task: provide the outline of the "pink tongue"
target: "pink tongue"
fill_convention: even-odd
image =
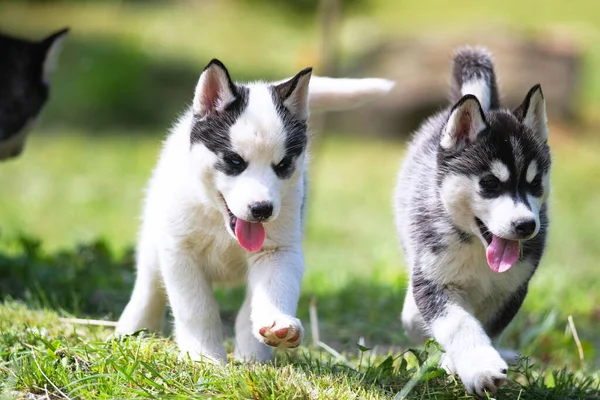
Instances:
[[[251,223],[238,218],[235,227],[235,234],[240,245],[246,250],[250,252],[257,252],[262,246],[266,236],[264,226],[260,223]]]
[[[487,248],[486,253],[488,264],[493,271],[500,273],[507,271],[516,263],[519,258],[520,253],[519,248],[519,242],[515,240],[511,240],[503,239],[493,234],[492,241]]]

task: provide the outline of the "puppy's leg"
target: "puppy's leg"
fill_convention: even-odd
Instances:
[[[251,318],[254,336],[259,340],[272,347],[295,348],[301,343],[303,335],[303,328],[301,322],[295,316],[300,293],[300,288],[303,271],[303,258],[300,248],[286,251],[267,252],[255,255],[250,259],[248,283],[251,293]]]
[[[412,287],[412,283],[409,283],[406,294],[402,314],[402,323],[410,340],[416,343],[424,343],[430,335],[426,334],[426,324],[415,302]]]
[[[157,252],[152,242],[147,240],[142,237],[138,246],[137,259],[137,275],[133,291],[130,300],[120,318],[116,330],[116,334],[130,334],[141,329],[147,329],[153,332],[160,332],[162,328],[165,307],[167,299],[161,280]]]
[[[255,337],[251,320],[251,302],[252,296],[250,290],[247,290],[245,299],[236,319],[235,329],[236,333],[235,338],[236,338],[235,355],[236,359],[243,361],[256,361],[261,362],[269,360],[272,352],[270,347],[264,344]]]
[[[469,307],[461,291],[438,286],[434,283],[418,276],[413,278],[413,285],[416,303],[429,326],[434,337],[446,352],[445,356],[450,358],[443,364],[456,371],[469,393],[474,393],[480,396],[484,396],[486,391],[494,393],[505,380],[508,366],[492,345],[491,340],[487,335],[479,322],[469,311]]]
[[[182,249],[165,249],[160,254],[162,273],[174,318],[175,332],[176,341],[182,354],[188,354],[192,360],[198,360],[205,356],[218,362],[226,360],[226,355],[223,345],[222,330],[218,305],[213,295],[211,285],[206,278],[200,265]]]
[[[509,365],[517,365],[521,356],[517,351],[510,349],[500,349],[497,345],[503,331],[506,327],[514,318],[521,306],[526,296],[528,289],[528,282],[523,284],[509,296],[502,306],[496,313],[495,317],[489,325],[487,330],[495,340],[493,340],[500,355]]]

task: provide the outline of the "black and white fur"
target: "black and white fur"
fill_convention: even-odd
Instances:
[[[463,48],[454,53],[452,87],[452,106],[429,118],[414,135],[401,169],[395,192],[395,209],[397,228],[410,272],[410,279],[402,315],[403,324],[409,336],[417,342],[432,336],[445,349],[444,366],[459,375],[469,393],[483,395],[485,391],[494,392],[506,378],[507,364],[492,344],[492,339],[497,337],[514,317],[526,296],[528,284],[540,261],[546,241],[548,222],[546,201],[549,195],[550,151],[547,143],[548,131],[544,97],[540,85],[535,85],[530,89],[521,105],[513,111],[501,108],[491,55],[483,48]],[[518,261],[504,273],[495,272],[486,262],[486,251],[493,237],[504,243],[515,240],[519,247]]]
[[[382,79],[340,79],[311,77],[311,68],[304,69],[291,79],[273,83],[258,82],[243,84],[232,81],[225,66],[217,60],[212,60],[201,74],[191,108],[177,122],[167,139],[149,184],[137,251],[137,278],[131,298],[118,323],[117,333],[131,333],[143,328],[153,331],[161,331],[164,310],[168,298],[174,317],[175,337],[181,352],[195,359],[206,357],[217,360],[226,360],[218,306],[212,294],[212,284],[243,283],[247,285],[246,297],[235,322],[235,355],[237,359],[261,361],[270,359],[271,347],[294,348],[302,342],[303,330],[300,320],[295,317],[304,267],[302,247],[302,209],[305,200],[309,109],[336,109],[357,106],[387,93],[394,84]],[[236,225],[240,219],[265,226],[266,238],[258,251],[245,251],[236,239]]]
[[[52,34],[40,41],[29,41],[0,33],[0,161],[15,157],[21,154],[24,148],[27,135],[41,110],[48,99],[51,73],[55,66],[62,43],[69,29],[65,28]]]

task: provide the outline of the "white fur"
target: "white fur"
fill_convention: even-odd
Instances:
[[[487,112],[490,108],[490,92],[489,85],[485,79],[474,79],[464,83],[461,88],[461,92],[463,96],[469,94],[476,96],[480,103],[483,110]]]
[[[498,160],[496,160],[490,165],[490,170],[494,176],[498,178],[501,182],[507,182],[510,177],[510,172],[508,168],[505,164]]]
[[[309,88],[309,103],[312,111],[329,111],[340,110],[358,107],[377,99],[383,94],[388,93],[395,86],[395,82],[386,79],[374,78],[357,79],[345,78],[335,78],[312,76]]]
[[[271,202],[274,206],[272,219],[276,218],[280,211],[282,204],[282,197],[288,189],[290,182],[276,178],[272,170],[272,165],[278,163],[284,156],[285,135],[282,122],[277,114],[275,106],[272,102],[271,95],[265,85],[256,84],[250,86],[250,100],[247,108],[243,114],[230,129],[230,139],[232,143],[233,150],[245,160],[252,160],[246,172],[240,176],[232,177],[224,176],[217,181],[217,189],[224,197],[231,211],[239,218],[251,220],[249,213],[251,204],[263,201]]]
[[[473,211],[485,224],[494,235],[508,239],[518,239],[513,227],[512,223],[521,220],[528,220],[535,219],[537,227],[535,233],[536,235],[539,229],[539,209],[536,207],[529,207],[521,201],[515,201],[509,194],[492,199],[479,199],[473,203]],[[533,199],[535,199],[531,196],[527,196]]]
[[[295,316],[303,270],[301,207],[303,200],[307,157],[303,154],[298,158],[296,171],[290,179],[283,180],[276,177],[271,166],[283,157],[285,136],[270,93],[264,83],[249,84],[248,106],[229,131],[233,149],[249,162],[248,169],[236,177],[227,176],[214,168],[217,156],[201,144],[195,144],[190,148],[190,131],[193,121],[192,111],[188,111],[175,126],[166,140],[156,168],[149,183],[137,251],[137,278],[131,298],[118,323],[117,332],[125,335],[144,328],[160,332],[167,297],[174,315],[176,341],[181,351],[194,359],[205,357],[221,361],[225,359],[218,306],[212,294],[212,284],[247,283],[246,297],[235,322],[236,336],[235,356],[240,359],[264,361],[270,357],[272,347],[296,347],[301,343],[303,331],[302,324]],[[241,248],[229,226],[230,221],[223,198],[236,216],[243,218],[252,202],[270,200],[274,205],[273,215],[264,225],[267,236],[261,250],[250,254]],[[343,80],[338,84],[322,86],[317,78],[315,93],[309,97],[311,107],[334,107],[337,102],[349,107],[366,100],[356,93],[371,93],[370,99],[387,92],[378,84],[370,85],[360,80]],[[228,98],[226,92],[218,98]]]
[[[533,181],[537,174],[538,170],[537,165],[537,163],[534,159],[529,165],[526,171],[526,180],[529,184]]]
[[[483,396],[486,389],[494,392],[506,378],[507,364],[497,352],[478,321],[468,312],[469,308],[467,302],[460,302],[461,306],[449,306],[446,315],[435,320],[432,324],[431,330],[434,336],[446,351],[446,362],[444,366],[449,372],[458,374],[469,392],[474,392],[478,395]],[[457,294],[458,301],[461,295]]]

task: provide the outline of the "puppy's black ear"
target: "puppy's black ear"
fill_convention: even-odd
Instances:
[[[193,111],[197,116],[204,117],[215,112],[223,111],[228,105],[236,99],[237,90],[225,66],[218,59],[213,59],[204,69],[199,79],[195,92],[193,103]]]
[[[62,44],[70,28],[64,28],[50,35],[38,43],[43,54],[42,55],[43,64],[42,71],[42,78],[44,82],[49,83],[52,72],[55,70],[57,63],[59,54],[62,47]]]
[[[441,147],[447,150],[460,150],[477,140],[478,135],[487,128],[487,125],[483,111],[476,96],[468,94],[461,98],[453,108],[446,124],[443,129],[440,143]]]
[[[536,84],[530,89],[521,105],[513,112],[522,123],[530,129],[546,142],[548,139],[548,130],[547,123],[546,104],[540,84]]]
[[[312,68],[305,68],[292,78],[282,83],[276,85],[274,88],[276,94],[281,100],[286,108],[297,118],[303,121],[307,120],[309,115],[308,100],[309,88],[309,84],[312,72]]]

